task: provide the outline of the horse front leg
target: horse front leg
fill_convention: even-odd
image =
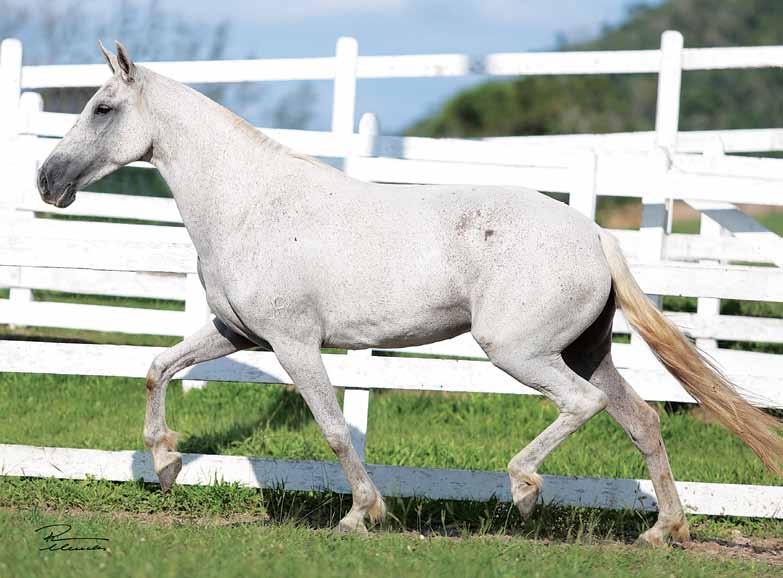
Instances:
[[[365,516],[369,516],[372,522],[381,521],[385,515],[386,509],[383,499],[368,474],[352,443],[350,433],[322,360],[319,344],[281,343],[275,341],[272,346],[280,362],[291,378],[310,409],[328,444],[337,456],[351,488],[353,501],[351,510],[338,524],[337,530],[341,532],[353,532],[366,533],[364,522]]]
[[[202,328],[176,345],[162,352],[154,359],[148,372],[146,381],[147,399],[144,429],[144,444],[151,450],[154,468],[164,492],[172,486],[182,467],[182,457],[176,450],[177,433],[168,428],[165,417],[165,399],[167,386],[171,378],[179,371],[195,364],[222,357],[231,353],[251,347],[253,343],[233,332],[221,322],[216,319],[207,322]]]

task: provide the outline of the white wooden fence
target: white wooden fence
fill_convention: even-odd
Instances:
[[[733,202],[783,205],[783,160],[728,157],[724,153],[782,150],[783,129],[678,133],[677,122],[682,70],[783,66],[783,47],[683,49],[679,33],[664,33],[661,50],[612,52],[498,54],[475,60],[462,55],[360,57],[354,39],[339,39],[334,58],[166,63],[149,63],[150,67],[185,82],[227,82],[319,78],[334,79],[332,132],[263,130],[301,153],[345,159],[345,170],[357,178],[382,182],[507,184],[569,194],[570,204],[594,217],[596,196],[637,196],[645,203],[641,231],[616,231],[640,284],[649,294],[699,297],[697,314],[671,314],[677,323],[700,342],[756,404],[783,408],[783,356],[716,348],[716,340],[783,342],[783,320],[719,315],[719,298],[783,302],[781,239],[735,208]],[[43,112],[40,97],[22,89],[100,84],[107,76],[105,65],[21,66],[21,44],[5,40],[0,55],[0,137],[7,186],[0,197],[0,286],[11,287],[10,299],[0,301],[0,323],[180,336],[202,324],[208,312],[195,270],[195,253],[183,228],[34,218],[37,213],[52,211],[37,198],[35,169],[74,121],[74,116]],[[413,76],[630,73],[659,73],[659,93],[656,132],[619,135],[575,135],[497,139],[489,142],[381,136],[375,116],[365,114],[354,134],[356,79]],[[405,350],[467,359],[423,359],[378,356],[369,351],[324,356],[333,383],[345,389],[345,411],[360,455],[364,455],[370,389],[396,389],[533,394],[490,365],[469,335],[444,342]],[[158,348],[145,347],[0,341],[0,371],[143,377]],[[78,478],[90,475],[116,480],[155,478],[145,453],[17,446],[0,444],[0,474]],[[206,484],[217,477],[258,487],[283,481],[291,489],[327,488],[348,490],[335,464],[187,455],[181,482]],[[384,493],[462,499],[510,498],[504,474],[369,466]],[[683,482],[678,485],[690,512],[783,518],[783,488]],[[572,479],[549,478],[544,497],[568,504],[655,509],[654,495],[648,481]],[[181,223],[172,200],[83,192],[65,214]],[[646,400],[693,401],[635,339],[630,345],[615,344],[613,352],[619,369]],[[270,353],[244,352],[183,371],[178,377],[195,380],[289,383],[288,377]],[[30,289],[185,300],[185,312],[32,301]],[[668,234],[667,205],[675,198],[684,200],[703,214],[701,235]],[[617,315],[614,332],[628,333],[622,314]]]

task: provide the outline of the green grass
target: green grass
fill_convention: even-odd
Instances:
[[[79,294],[45,290],[33,290],[33,297],[34,301],[47,301],[64,303],[87,304],[118,307],[139,308],[178,311],[185,311],[185,301],[134,297],[129,297]]]
[[[370,407],[367,456],[369,462],[403,466],[473,469],[504,471],[508,459],[550,423],[557,413],[552,404],[540,398],[495,395],[373,392]],[[143,380],[132,379],[0,373],[0,415],[11,417],[0,421],[0,441],[8,443],[105,449],[143,449],[141,434],[145,402]],[[184,395],[177,381],[169,389],[167,406],[170,425],[182,434],[179,449],[190,452],[297,459],[335,460],[301,399],[290,387],[218,382]],[[223,484],[207,488],[176,486],[170,494],[162,495],[156,485],[95,481],[0,479],[0,506],[162,513],[191,516],[269,513],[280,522],[295,520],[319,528],[333,526],[349,506],[349,499],[333,494],[260,491]],[[536,538],[567,540],[586,535],[625,541],[634,538],[654,521],[654,515],[549,506],[541,507],[526,525],[509,504],[479,504],[412,499],[390,501],[390,529],[448,533],[457,528],[471,533],[519,531]],[[780,484],[741,443],[717,426],[702,423],[689,410],[666,413],[659,405],[664,435],[677,479],[737,483]],[[641,457],[622,431],[603,413],[570,438],[547,459],[541,471],[548,474],[635,478],[648,476]],[[783,525],[780,521],[693,518],[705,537],[721,536],[738,529],[744,534],[783,537]]]
[[[350,507],[350,497],[331,493],[287,492],[280,488],[259,490],[221,483],[210,486],[176,486],[166,495],[155,484],[0,477],[0,575],[212,575],[240,575],[260,568],[272,575],[355,575],[394,576],[410,573],[430,575],[648,576],[774,576],[776,570],[760,563],[705,559],[701,554],[670,550],[652,552],[625,545],[654,522],[654,514],[543,505],[524,523],[510,504],[390,498],[388,521],[368,539],[335,537],[328,531]],[[374,392],[369,415],[368,461],[396,465],[503,470],[509,457],[530,440],[555,417],[554,407],[543,399],[518,396]],[[0,438],[1,442],[111,449],[142,449],[141,432],[145,400],[143,380],[51,375],[0,374]],[[180,447],[184,451],[301,459],[334,459],[299,396],[287,386],[217,383],[184,395],[175,381],[168,396],[169,423],[183,434]],[[777,484],[746,448],[719,428],[697,421],[689,410],[666,413],[658,406],[676,477],[706,481]],[[647,477],[641,458],[623,433],[602,413],[550,455],[542,469],[544,473],[620,477]],[[782,521],[692,516],[692,534],[697,540],[730,539],[736,535],[783,539]],[[74,523],[75,534],[111,537],[111,552],[39,553],[35,527],[54,522]]]
[[[508,460],[556,417],[556,407],[542,398],[480,394],[373,392],[370,407],[367,457],[369,462],[403,466],[477,469],[503,471]],[[0,415],[14,417],[0,421],[0,440],[11,443],[106,449],[142,449],[141,428],[145,405],[144,380],[133,379],[23,374],[0,374]],[[169,390],[167,405],[170,425],[182,434],[180,447],[183,451],[300,459],[334,459],[299,395],[285,386],[214,382],[210,387],[183,395],[176,381]],[[687,411],[663,415],[662,428],[677,479],[736,483],[779,483],[740,442],[717,426],[699,422]],[[546,474],[611,477],[646,477],[643,461],[620,428],[604,413],[592,420],[551,455],[542,467]]]
[[[323,578],[349,576],[378,578],[404,576],[496,576],[617,577],[633,575],[638,578],[681,576],[712,578],[743,576],[778,577],[780,568],[758,562],[712,559],[705,556],[677,550],[645,550],[612,544],[560,544],[516,538],[502,540],[480,536],[466,536],[459,539],[384,532],[365,537],[336,535],[326,530],[313,530],[292,524],[242,523],[228,524],[206,523],[202,525],[148,522],[97,515],[75,517],[37,512],[0,512],[0,574],[11,576],[59,576],[64,577],[119,576],[164,578],[178,576],[290,576]],[[39,552],[43,542],[35,529],[45,525],[64,522],[72,524],[71,536],[108,537],[107,551],[85,552]]]
[[[754,218],[768,229],[780,235],[783,235],[783,212],[772,212],[760,215]],[[700,229],[700,221],[697,219],[689,219],[685,220],[675,220],[672,227],[672,232],[676,233],[693,234],[698,234]]]

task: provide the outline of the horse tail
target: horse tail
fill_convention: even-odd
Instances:
[[[637,331],[670,373],[680,382],[684,389],[718,420],[722,425],[741,439],[759,457],[766,467],[779,476],[783,476],[783,439],[780,435],[783,430],[783,423],[744,400],[737,391],[736,386],[724,376],[714,363],[703,354],[659,311],[643,292],[632,275],[615,237],[600,229],[600,241],[610,269],[617,306],[622,309],[629,324]]]

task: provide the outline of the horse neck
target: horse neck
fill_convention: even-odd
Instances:
[[[291,162],[287,149],[262,134],[249,124],[223,107],[187,86],[145,70],[145,102],[153,124],[152,155],[151,162],[159,171],[171,190],[186,227],[200,255],[204,258],[211,250],[216,240],[230,230],[249,209],[263,202],[266,191],[280,181]]]

